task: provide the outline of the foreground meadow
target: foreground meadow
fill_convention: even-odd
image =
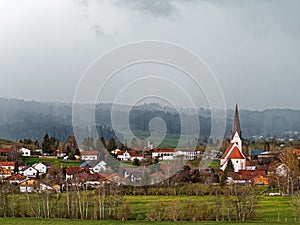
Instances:
[[[52,224],[59,225],[93,224],[114,225],[123,224],[127,225],[134,224],[159,224],[163,225],[174,224],[173,222],[161,221],[163,222],[154,222],[146,221],[146,214],[153,202],[163,202],[167,203],[176,200],[191,200],[204,201],[208,203],[211,201],[212,196],[191,196],[187,197],[181,196],[125,196],[126,200],[132,204],[132,214],[128,221],[109,220],[101,221],[83,220],[49,219],[20,218],[0,218],[0,224],[15,225],[23,224],[30,225],[48,225]],[[180,221],[174,223],[178,224],[203,224],[201,225],[210,224],[245,224],[243,225],[252,224],[292,224],[299,223],[299,219],[294,212],[294,209],[290,202],[290,197],[271,197],[263,196],[260,201],[257,219],[254,221],[242,222],[244,223],[223,221],[217,222],[182,222]]]
[[[170,225],[174,224],[185,225],[193,224],[206,225],[221,224],[219,225],[226,224],[236,224],[251,225],[255,224],[259,225],[268,224],[294,224],[296,223],[292,221],[284,222],[249,222],[195,222],[180,222],[182,221],[174,222],[168,222],[164,221],[160,222],[140,221],[92,221],[70,220],[45,220],[41,219],[21,218],[1,218],[0,221],[1,224],[10,225],[17,225],[21,224],[32,225],[80,225],[84,224],[87,225],[120,225],[118,224],[127,225],[157,225],[155,224],[164,225]]]

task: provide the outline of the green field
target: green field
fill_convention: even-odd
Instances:
[[[47,220],[43,219],[19,218],[0,218],[0,223],[4,225],[53,225],[83,225],[81,224],[88,225],[122,225],[158,225],[170,225],[174,224],[187,225],[193,224],[206,225],[221,224],[219,225],[226,224],[234,224],[251,225],[258,224],[256,225],[271,224],[295,224],[295,222],[260,222],[205,222],[180,222],[182,221],[174,222],[167,222],[165,221],[161,222],[139,221],[91,221],[87,220],[83,221],[79,220],[61,220],[57,219],[53,220],[51,219]]]
[[[23,160],[26,164],[31,166],[32,165],[39,162],[50,162],[52,165],[66,167],[78,166],[82,163],[80,161],[68,160],[65,161],[61,159],[44,158],[32,157],[23,157]]]
[[[125,199],[132,204],[132,209],[133,213],[128,221],[92,221],[88,220],[80,221],[82,220],[48,219],[18,218],[0,218],[0,224],[22,225],[20,224],[36,225],[52,224],[61,225],[91,224],[101,224],[105,225],[122,224],[155,224],[170,225],[176,223],[174,222],[151,222],[145,220],[147,211],[152,203],[160,201],[161,202],[167,203],[174,200],[193,200],[210,202],[213,197],[209,196],[191,196],[187,197],[181,196],[125,196]],[[242,222],[244,223],[220,221],[222,222],[176,222],[178,224],[203,224],[201,225],[210,224],[245,224],[243,225],[252,224],[292,224],[299,223],[297,218],[291,205],[289,197],[269,197],[263,196],[260,201],[260,207],[258,210],[258,218],[254,221]]]
[[[166,134],[166,135],[163,141],[157,146],[155,147],[162,148],[167,148],[165,147],[172,148],[176,148],[180,139],[180,135],[181,137],[183,142],[184,142],[186,146],[188,142],[192,142],[194,139],[195,138],[194,135],[188,135],[182,134],[184,135],[176,134]],[[138,130],[135,130],[131,132],[138,138],[147,140],[151,134],[150,132]],[[132,138],[131,134],[127,131],[123,131],[121,132],[124,136],[124,140],[126,140],[128,144],[130,144],[132,139]],[[152,137],[151,141],[155,142],[153,143],[158,143],[161,138],[162,135],[158,133],[152,133]],[[183,146],[178,146],[179,148],[179,149]]]

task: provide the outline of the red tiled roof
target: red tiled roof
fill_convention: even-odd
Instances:
[[[122,155],[126,152],[124,151],[119,151],[118,150],[117,155]]]
[[[233,147],[234,143],[230,143],[230,144],[223,154],[221,158],[221,159],[225,159],[226,155],[228,154],[232,147]]]
[[[0,174],[3,175],[11,175],[12,172],[10,172],[12,171],[4,168],[0,168]]]
[[[245,158],[240,151],[238,147],[234,147],[234,148],[231,153],[229,157],[229,159],[245,159]]]
[[[131,151],[127,151],[130,155],[132,157],[141,157],[144,155],[140,154],[138,154],[133,150],[129,150]],[[126,152],[124,151],[121,151],[117,152],[117,155],[122,155]]]
[[[300,156],[300,149],[292,149],[293,152],[298,156]]]
[[[0,166],[15,166],[15,162],[0,162]]]
[[[66,169],[66,174],[70,175],[79,174],[77,173],[82,173],[86,172],[89,173],[89,170],[85,168],[79,167],[70,167]]]
[[[0,151],[0,153],[7,153],[11,150],[8,148],[1,148]]]
[[[248,180],[253,179],[256,177],[261,176],[266,177],[267,174],[266,173],[264,170],[241,170],[237,173],[239,174],[239,178],[244,180]]]
[[[142,157],[143,155],[142,154],[138,154],[134,152],[130,152],[130,156],[133,157]]]
[[[167,152],[175,152],[175,150],[173,149],[164,149],[166,150],[160,149],[155,149],[157,150],[153,150],[153,152],[160,152],[158,153]]]
[[[16,174],[11,176],[5,179],[8,180],[12,180],[10,181],[17,180],[25,180],[26,178],[26,176],[20,174]]]
[[[97,151],[83,151],[79,153],[82,155],[86,155],[84,156],[91,155],[98,155],[99,152]]]
[[[266,171],[262,170],[241,170],[237,172],[230,172],[229,171],[228,176],[233,178],[235,180],[251,180],[257,177],[259,177],[261,176],[266,178],[267,176]]]

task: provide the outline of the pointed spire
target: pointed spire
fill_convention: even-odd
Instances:
[[[242,136],[240,125],[239,117],[238,108],[237,104],[236,104],[234,117],[233,122],[233,124],[231,132],[231,140],[232,140],[236,132],[238,132],[238,134],[240,137],[241,138],[242,138],[241,134]]]

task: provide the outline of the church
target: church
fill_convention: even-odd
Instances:
[[[243,153],[242,150],[242,135],[240,125],[238,109],[238,107],[236,104],[235,111],[231,133],[230,140],[230,144],[226,150],[223,154],[220,161],[220,168],[223,172],[226,168],[229,160],[231,160],[232,164],[234,168],[234,172],[237,172],[241,170],[245,170],[246,168],[246,158]]]

